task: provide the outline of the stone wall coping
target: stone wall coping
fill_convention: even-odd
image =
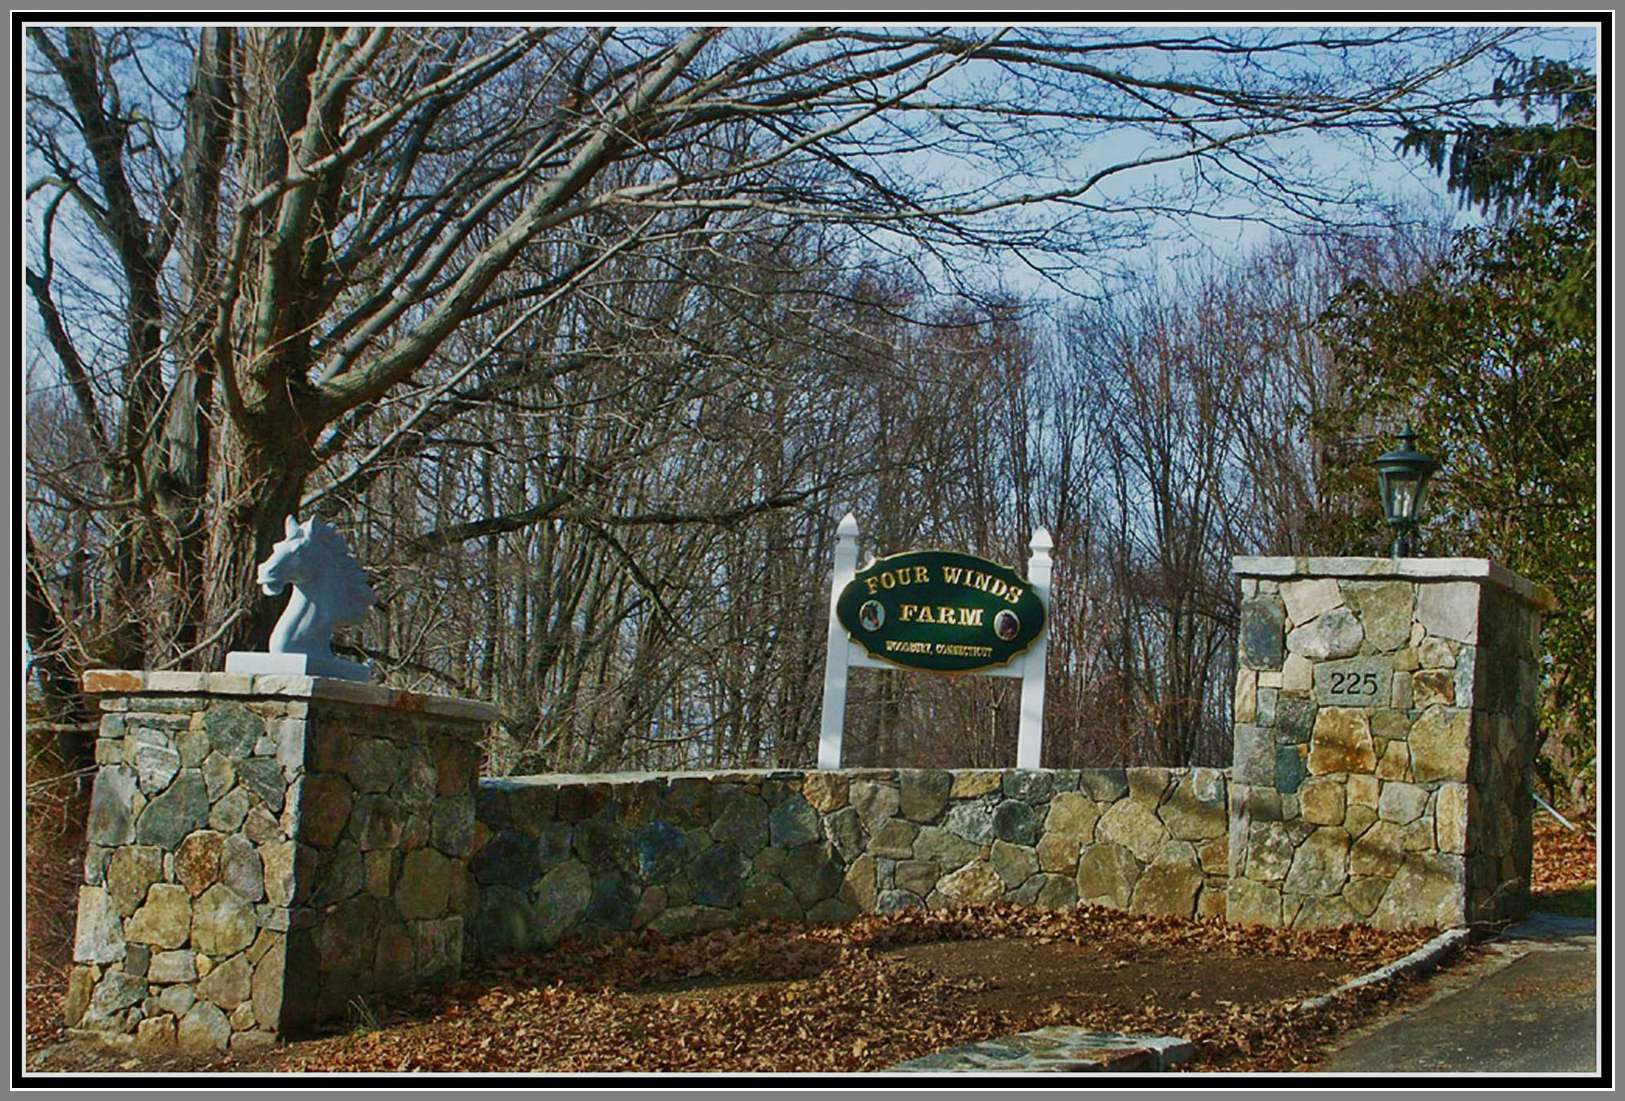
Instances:
[[[1200,771],[1228,775],[1232,769],[1226,766],[1102,766],[1077,769],[1019,769],[1011,767],[921,768],[889,768],[859,767],[836,769],[803,768],[707,770],[676,770],[641,772],[574,773],[551,773],[511,776],[481,776],[480,784],[508,789],[546,785],[629,784],[660,780],[693,779],[722,783],[756,783],[771,779],[800,779],[816,775],[838,776],[844,779],[896,780],[900,775],[925,772],[946,772],[956,775],[1026,773],[1100,773],[1156,769],[1178,773]]]
[[[379,685],[322,677],[206,672],[95,669],[84,672],[82,685],[88,695],[175,694],[179,695],[265,697],[346,702],[434,716],[490,723],[500,717],[496,706],[476,700],[420,693]]]
[[[1555,609],[1557,602],[1550,590],[1520,576],[1491,560],[1478,558],[1409,558],[1282,556],[1233,556],[1231,571],[1239,577],[1262,578],[1274,580],[1305,577],[1358,579],[1387,578],[1423,581],[1465,580],[1493,584],[1545,612]]]

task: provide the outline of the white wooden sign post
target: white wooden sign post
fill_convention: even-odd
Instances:
[[[853,639],[836,614],[842,595],[857,575],[858,529],[856,518],[849,512],[838,526],[830,600],[825,684],[818,758],[819,769],[835,769],[841,767],[848,670],[851,666],[896,670],[900,665],[877,658]],[[1047,613],[1049,604],[1053,541],[1045,528],[1037,528],[1033,534],[1025,583],[1044,608],[1045,625],[1027,649],[1005,665],[965,669],[985,675],[1021,678],[1022,686],[1016,767],[1040,768],[1047,646]],[[905,621],[914,614],[920,623],[955,624],[950,613],[960,613],[958,624],[984,624],[982,610],[906,604],[899,606]],[[1020,590],[984,573],[972,573],[982,594],[1009,592],[1012,603]],[[880,581],[909,583],[911,572],[907,568],[869,581],[869,591],[878,594]],[[1020,625],[1014,613],[1000,610],[989,620],[988,627],[997,629],[1001,617],[1009,615],[1011,625]],[[949,579],[969,590],[974,583],[956,575]],[[881,608],[872,630],[878,630],[885,617]],[[958,646],[949,650],[968,651],[976,647]]]

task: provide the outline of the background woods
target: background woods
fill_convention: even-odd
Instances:
[[[80,668],[216,668],[226,650],[261,644],[279,608],[249,582],[286,514],[315,512],[341,528],[378,581],[381,606],[342,646],[396,681],[493,699],[504,712],[493,768],[522,771],[809,763],[815,748],[833,518],[853,507],[869,551],[953,545],[1019,565],[1035,524],[1057,540],[1046,765],[1225,761],[1234,623],[1230,554],[1378,548],[1365,490],[1339,477],[1385,446],[1387,408],[1362,404],[1406,295],[1486,294],[1541,233],[1581,234],[1550,279],[1595,262],[1580,218],[1535,184],[1492,234],[1457,240],[1302,154],[1304,134],[1337,134],[1389,154],[1400,123],[1435,151],[1504,118],[1506,89],[1474,86],[1466,75],[1512,48],[1512,36],[1491,30],[1146,35],[1133,31],[892,32],[869,29],[35,28],[28,33],[28,640],[47,712],[72,727]],[[1539,518],[1466,493],[1522,483],[1496,459],[1519,451],[1488,424],[1538,385],[1577,399],[1592,387],[1589,312],[1576,311],[1568,335],[1509,330],[1518,370],[1482,391],[1487,351],[1436,361],[1431,379],[1482,413],[1473,437],[1423,417],[1424,441],[1490,440],[1485,469],[1459,464],[1451,549],[1491,554],[1543,581],[1586,575],[1580,544],[1558,565],[1519,550],[1549,543]],[[849,714],[853,763],[994,765],[1014,753],[1012,684],[859,672]],[[1175,224],[1245,218],[1295,227],[1229,264],[1154,273],[1142,261]],[[1583,497],[1595,470],[1580,419],[1544,435],[1569,497]],[[1015,256],[1030,268],[1026,290],[996,285],[976,265]],[[1562,688],[1586,677],[1557,669],[1554,708],[1577,730],[1589,720]],[[1521,100],[1535,113],[1588,78],[1575,70]]]

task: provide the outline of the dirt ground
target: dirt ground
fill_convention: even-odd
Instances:
[[[220,1072],[261,1075],[300,1071],[432,1071],[451,1072],[876,1071],[951,1046],[1048,1025],[1184,1036],[1198,1043],[1197,1070],[1291,1069],[1312,1066],[1318,1044],[1374,1014],[1419,995],[1405,981],[1340,999],[1313,1013],[1296,1004],[1410,951],[1430,935],[1351,928],[1298,934],[1132,915],[1096,908],[1051,912],[1000,905],[863,917],[843,927],[809,927],[769,923],[674,942],[649,934],[498,959],[449,986],[356,1005],[351,1021],[313,1039],[212,1058],[146,1057],[67,1034],[60,1016],[77,883],[72,807],[64,807],[30,836],[27,1058],[30,1072]],[[1566,907],[1582,905],[1594,863],[1594,839],[1537,827],[1536,893]]]

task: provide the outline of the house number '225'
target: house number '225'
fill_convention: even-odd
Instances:
[[[1332,672],[1331,677],[1331,692],[1347,694],[1376,694],[1379,689],[1377,674],[1373,672],[1358,673],[1350,672]]]

